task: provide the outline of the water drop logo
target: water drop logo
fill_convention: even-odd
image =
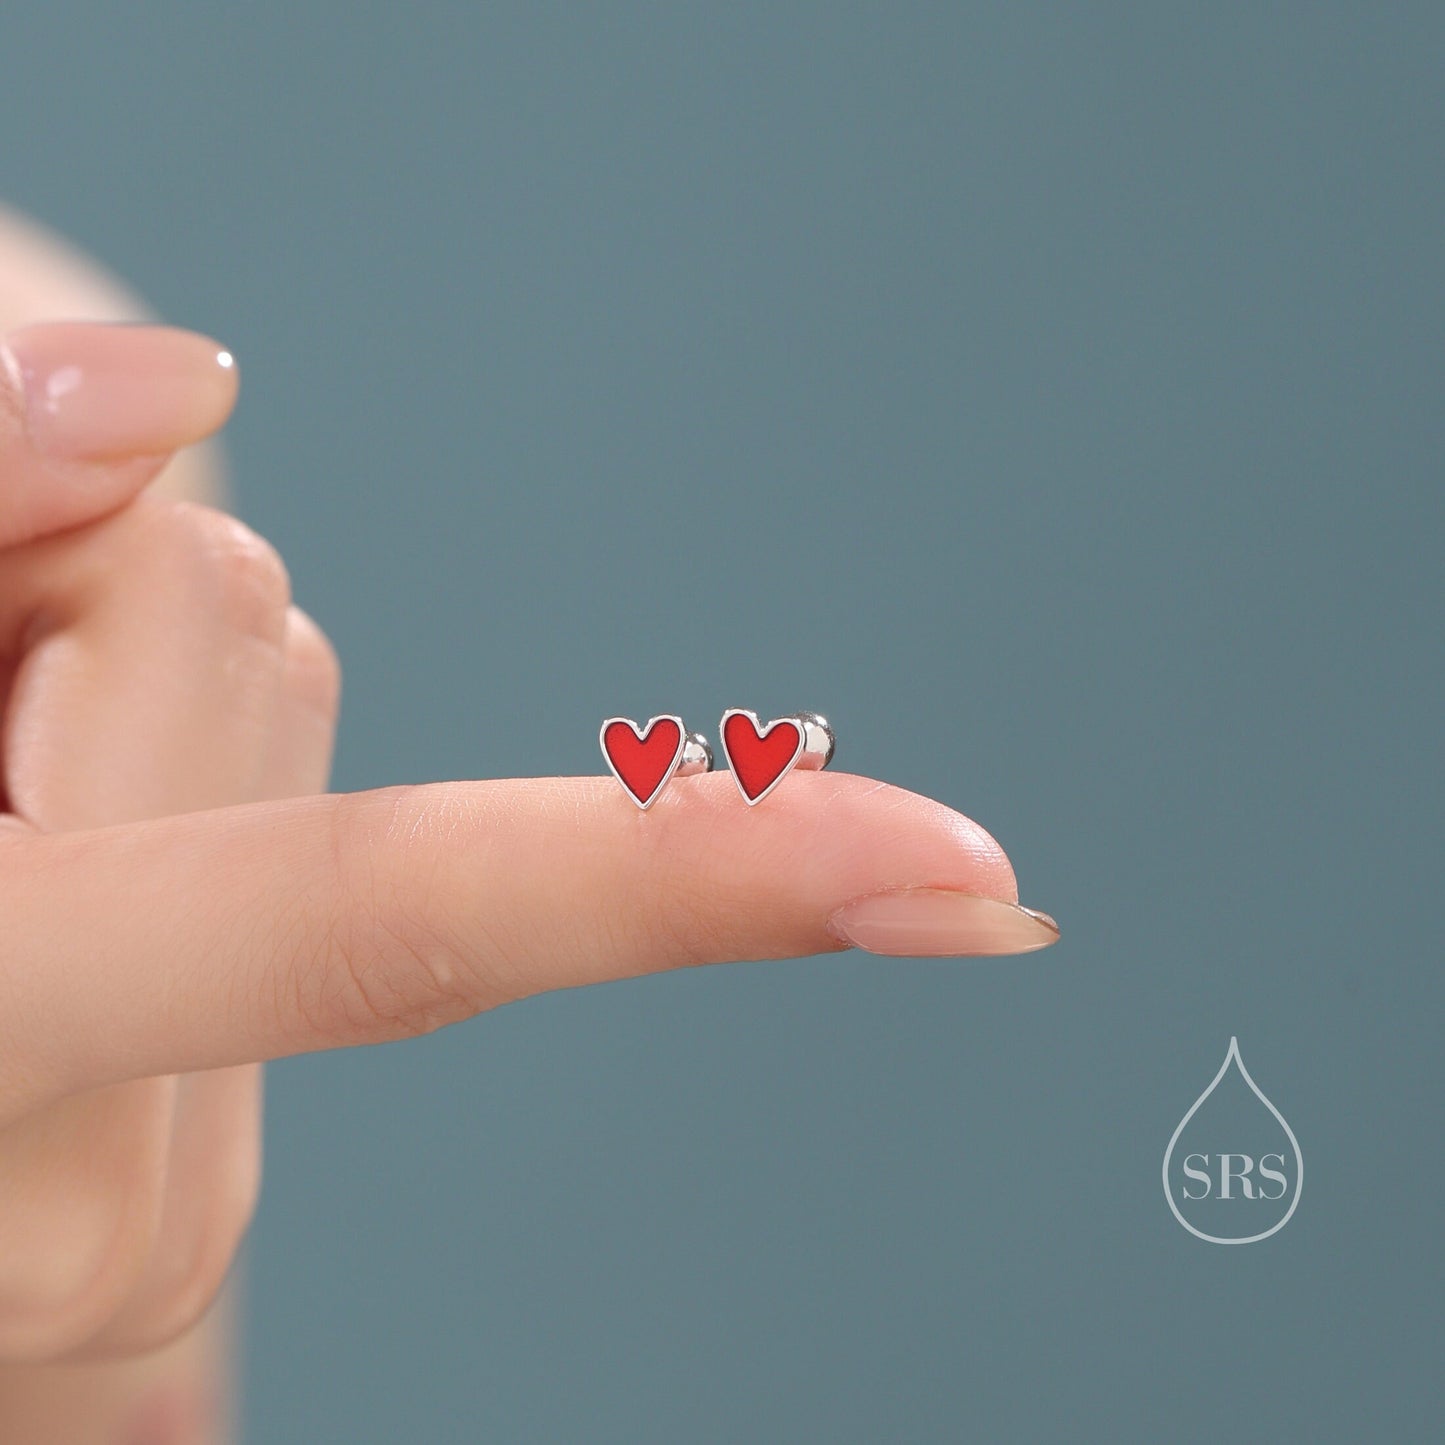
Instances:
[[[1221,1067],[1175,1128],[1164,1156],[1162,1175],[1165,1196],[1177,1221],[1194,1236],[1214,1244],[1251,1244],[1277,1234],[1295,1213],[1303,1184],[1303,1158],[1290,1124],[1257,1085],[1242,1061],[1237,1038],[1232,1037]]]

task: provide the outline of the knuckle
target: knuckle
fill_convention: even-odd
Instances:
[[[92,1209],[87,1219],[68,1219],[64,1248],[7,1250],[0,1292],[0,1356],[16,1361],[41,1362],[61,1358],[80,1347],[106,1324],[146,1265],[151,1243],[149,1234],[126,1227],[124,1208]]]
[[[331,799],[332,914],[318,943],[291,963],[277,1006],[305,1038],[339,1044],[415,1037],[469,1017],[485,1005],[486,989],[451,928],[444,923],[435,883],[438,859],[435,835],[425,819],[433,791],[423,785],[404,785]]]
[[[280,642],[291,597],[290,573],[276,548],[245,524],[229,514],[204,508],[195,508],[205,514],[203,552],[218,586],[222,611],[236,631]]]
[[[339,710],[342,676],[341,662],[335,648],[322,628],[302,609],[292,604],[287,613],[286,650],[287,685],[292,694],[323,716],[334,719]]]
[[[163,566],[190,579],[229,626],[239,632],[280,643],[292,594],[288,569],[274,546],[234,515],[191,501],[147,497],[132,522],[142,530],[145,549]]]
[[[693,872],[693,835],[679,818],[671,817],[667,828],[658,830],[630,890],[618,890],[618,897],[629,900],[617,928],[628,931],[633,956],[645,961],[649,971],[695,966],[735,957],[739,918],[754,916],[759,903],[755,897],[739,895],[726,878],[713,878],[708,888],[699,888]]]

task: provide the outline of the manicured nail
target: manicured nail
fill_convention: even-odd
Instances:
[[[886,891],[860,897],[842,906],[829,920],[830,932],[847,944],[876,954],[926,956],[1014,954],[1037,950],[1056,942],[1061,935],[1057,923],[1047,914],[991,898],[933,887]]]
[[[31,325],[12,332],[0,345],[0,363],[22,396],[25,430],[35,450],[59,458],[98,461],[167,453],[208,436],[222,425],[234,404],[239,379],[232,355],[215,341],[193,332],[165,326],[84,322],[59,322]]]

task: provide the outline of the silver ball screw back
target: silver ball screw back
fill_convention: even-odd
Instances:
[[[831,726],[823,716],[815,712],[808,711],[792,714],[802,730],[804,739],[803,750],[794,767],[803,770],[820,770],[827,767],[833,759],[836,749],[836,738]]]
[[[691,776],[712,771],[714,767],[714,756],[710,745],[704,735],[698,732],[689,731],[685,733],[685,739],[682,758],[673,776],[680,777]]]

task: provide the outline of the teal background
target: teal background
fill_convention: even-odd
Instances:
[[[242,514],[276,543],[347,666],[337,788],[439,778],[596,771],[599,718],[674,709],[712,734],[723,706],[823,710],[839,728],[839,766],[932,793],[983,821],[1012,853],[1024,901],[1057,914],[1064,942],[1024,960],[920,961],[843,957],[709,969],[539,998],[416,1042],[287,1062],[269,1071],[267,1185],[251,1243],[246,1405],[250,1441],[1428,1440],[1441,1438],[1440,651],[1445,6],[387,4],[252,3],[7,4],[0,16],[5,195],[103,256],[172,319],[224,338],[241,360],[244,399],[229,434]],[[1270,1241],[1227,1250],[1188,1237],[1165,1207],[1159,1169],[1171,1131],[1222,1060],[1230,1036],[1298,1135],[1308,1170],[1298,1214]]]

